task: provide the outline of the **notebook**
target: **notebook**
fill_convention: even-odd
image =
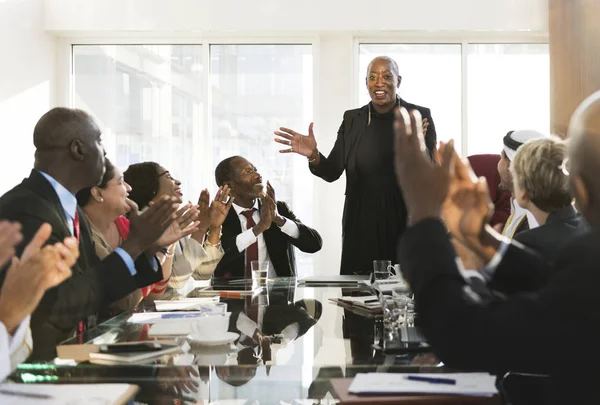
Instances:
[[[189,344],[184,341],[183,345],[163,345],[163,350],[144,352],[114,353],[108,353],[94,352],[89,354],[89,362],[97,364],[112,364],[116,365],[121,364],[142,364],[151,362],[165,355],[189,351]]]

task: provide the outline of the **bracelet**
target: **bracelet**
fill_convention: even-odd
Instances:
[[[319,153],[317,149],[317,157],[316,157],[311,160],[310,157],[307,158],[309,163],[311,163],[315,162],[317,158]]]

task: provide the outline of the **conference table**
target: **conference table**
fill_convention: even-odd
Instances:
[[[381,315],[362,313],[337,305],[329,300],[344,296],[365,295],[370,294],[369,287],[359,284],[351,286],[329,285],[314,287],[298,285],[296,278],[278,278],[268,282],[267,305],[262,314],[262,334],[260,338],[248,338],[220,346],[206,346],[191,344],[188,352],[164,356],[150,364],[130,365],[103,365],[86,362],[66,362],[24,363],[11,375],[10,380],[20,383],[131,383],[141,387],[135,398],[136,403],[153,404],[315,404],[331,404],[342,403],[333,385],[346,385],[357,373],[380,372],[418,373],[449,372],[427,347],[387,355],[376,348],[381,342]],[[133,313],[123,313],[87,330],[80,339],[73,338],[62,344],[107,344],[151,339],[148,333],[150,325],[126,322]],[[485,398],[441,396],[399,396],[397,403],[407,404],[412,403],[499,403],[498,398]],[[220,298],[231,314],[229,331],[239,333],[237,320],[248,308],[248,298]],[[246,290],[251,288],[251,280],[212,279],[212,290]],[[151,312],[156,310],[153,303],[141,303],[136,312]],[[195,289],[188,293],[188,297],[198,296],[200,291]]]

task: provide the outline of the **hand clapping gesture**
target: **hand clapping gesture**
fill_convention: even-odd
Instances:
[[[79,247],[76,238],[68,237],[62,243],[58,242],[52,245],[43,246],[50,236],[53,228],[48,224],[43,224],[30,242],[25,248],[20,259],[13,257],[0,294],[0,319],[10,333],[14,332],[23,319],[34,311],[46,291],[58,285],[71,276],[71,268],[76,262],[79,256]],[[10,246],[14,247],[17,243],[9,242],[4,238],[0,245],[0,252]]]

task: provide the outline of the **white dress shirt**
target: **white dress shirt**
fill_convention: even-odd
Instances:
[[[0,381],[3,381],[21,362],[25,361],[31,352],[33,344],[31,334],[29,327],[30,316],[27,316],[21,323],[12,337],[6,329],[4,324],[0,321]]]
[[[270,261],[263,234],[261,233],[257,238],[251,228],[248,228],[246,217],[241,213],[249,209],[233,203],[233,207],[240,221],[242,231],[243,232],[236,237],[236,245],[240,253],[243,252],[256,241],[258,242],[258,261],[267,261],[270,263],[269,267],[268,278],[273,278],[277,276],[275,269]],[[296,223],[290,220],[286,219],[284,224],[280,228],[282,232],[295,239],[298,239],[300,235],[300,231]],[[255,210],[252,217],[257,225],[260,220],[260,214],[258,202],[260,200],[256,199],[254,206]],[[276,215],[279,215],[276,210]]]

